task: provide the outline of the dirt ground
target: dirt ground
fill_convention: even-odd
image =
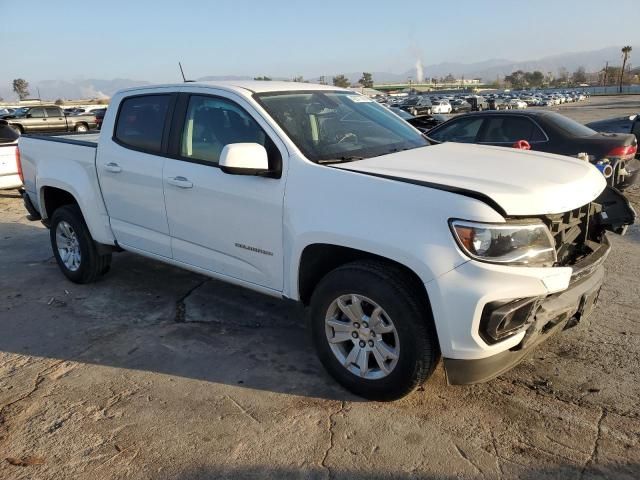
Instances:
[[[610,236],[614,247],[607,263],[607,279],[596,311],[586,322],[553,338],[514,370],[487,384],[465,387],[447,387],[441,366],[423,388],[398,403],[366,402],[345,392],[324,372],[313,351],[302,312],[297,307],[127,253],[115,255],[111,272],[95,285],[79,286],[68,282],[58,270],[51,253],[47,230],[38,222],[28,221],[18,196],[0,194],[0,479],[156,479],[271,478],[275,479],[340,478],[368,479],[461,478],[573,478],[640,479],[640,228],[635,224],[625,237]],[[593,98],[584,103],[556,108],[582,122],[640,111],[640,97]],[[636,208],[640,210],[640,188],[629,193]]]

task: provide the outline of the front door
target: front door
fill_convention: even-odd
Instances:
[[[164,190],[174,259],[204,269],[281,292],[283,284],[283,250],[282,227],[283,223],[284,177],[274,178],[227,174],[217,168],[222,147],[228,144],[249,142],[264,145],[269,155],[271,169],[282,171],[282,162],[286,149],[264,121],[253,118],[242,105],[244,99],[192,94],[184,94],[176,109],[177,119],[173,126],[177,131],[172,137],[173,158],[166,159],[164,171]]]
[[[121,104],[117,115],[113,138],[103,136],[98,151],[96,165],[102,192],[113,232],[119,244],[126,248],[135,249],[169,258],[172,257],[168,226],[164,199],[162,174],[165,154],[167,125],[174,98],[171,94],[144,94],[126,98]]]
[[[45,112],[43,107],[34,107],[29,110],[27,114],[27,118],[23,121],[24,127],[24,131],[28,133],[33,132],[46,132],[48,129],[48,120],[46,117]]]

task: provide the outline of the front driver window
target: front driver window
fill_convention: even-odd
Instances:
[[[439,142],[473,143],[483,122],[483,118],[467,118],[465,119],[455,120],[448,124],[443,126],[434,132],[428,132],[427,136]]]
[[[267,150],[271,161],[275,146],[255,120],[240,107],[232,102],[221,98],[213,97],[191,96],[184,125],[181,143],[181,157],[217,165],[223,148],[226,144],[241,143],[257,143],[264,146]]]

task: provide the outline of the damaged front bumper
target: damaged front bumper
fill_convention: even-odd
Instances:
[[[606,237],[598,251],[574,265],[569,287],[564,291],[546,296],[521,299],[499,306],[488,315],[489,320],[485,324],[486,337],[497,336],[496,341],[501,340],[500,334],[505,332],[510,336],[509,322],[518,321],[519,330],[526,328],[525,334],[517,345],[509,349],[488,357],[479,359],[465,359],[443,358],[448,384],[471,384],[487,381],[498,376],[512,368],[521,361],[539,344],[545,341],[560,330],[574,326],[583,319],[590,315],[597,302],[604,277],[604,263],[610,251],[610,245]],[[517,316],[518,312],[525,312],[525,316]],[[502,332],[499,328],[501,324],[506,328]]]

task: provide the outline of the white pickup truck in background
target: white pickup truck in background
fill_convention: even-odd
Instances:
[[[400,398],[428,378],[442,355],[449,383],[462,384],[488,380],[512,367],[537,344],[592,312],[604,277],[603,263],[610,249],[604,230],[622,231],[634,214],[593,165],[573,158],[504,148],[448,143],[431,147],[423,135],[391,112],[358,93],[328,86],[273,81],[170,85],[123,90],[114,96],[99,135],[26,136],[19,139],[26,207],[48,226],[54,254],[63,273],[73,282],[89,283],[108,271],[112,252],[125,250],[308,306],[313,337],[321,362],[340,383],[363,397],[386,400]]]
[[[19,135],[14,129],[10,127],[6,121],[0,119],[0,190],[18,189],[22,187],[22,182],[19,175],[18,168],[19,163],[17,159],[18,152],[17,148]]]

